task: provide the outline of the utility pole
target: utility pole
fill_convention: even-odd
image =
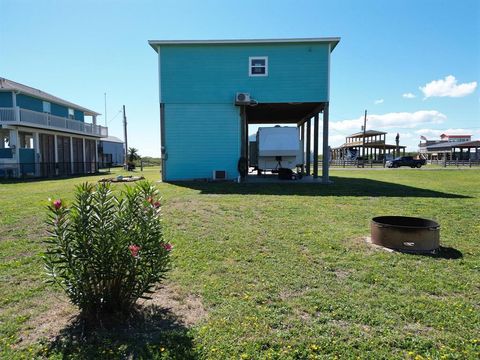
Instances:
[[[104,119],[105,121],[105,127],[107,127],[107,95],[105,91],[104,95],[104,99],[105,111],[104,110],[105,115]]]
[[[123,105],[123,122],[124,130],[125,148],[125,159],[124,163],[125,165],[125,169],[129,168],[128,167],[127,162],[128,153],[128,149],[127,130],[127,120],[126,116],[125,105]]]
[[[362,159],[364,159],[365,155],[365,142],[366,128],[367,114],[367,110],[365,110],[364,120],[363,131],[362,148]]]

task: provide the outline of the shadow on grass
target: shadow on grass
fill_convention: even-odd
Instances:
[[[61,356],[61,358],[90,359],[158,359],[162,358],[177,359],[196,359],[191,335],[188,330],[170,310],[152,305],[139,311],[126,321],[112,321],[93,327],[89,326],[80,318],[75,319],[70,325],[63,329],[53,342],[48,345],[47,356]]]
[[[471,198],[468,196],[442,192],[405,185],[362,178],[331,177],[333,184],[326,185],[319,183],[315,184],[301,183],[295,183],[295,181],[286,181],[282,183],[245,183],[241,184],[230,182],[171,182],[175,185],[192,189],[199,191],[203,194],[241,194],[264,195],[287,195],[310,196],[344,196],[375,197],[415,197],[438,198]]]
[[[416,254],[417,255],[441,259],[446,259],[451,260],[464,258],[462,252],[454,248],[450,247],[446,247],[440,246],[438,250],[434,253]]]
[[[9,184],[26,183],[30,183],[35,182],[35,183],[47,181],[51,182],[52,181],[61,181],[69,179],[88,177],[107,176],[111,175],[111,172],[102,171],[97,173],[79,174],[75,174],[62,176],[48,177],[35,177],[13,178],[0,178],[0,184]]]

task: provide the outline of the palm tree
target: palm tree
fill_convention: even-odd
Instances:
[[[128,150],[128,156],[129,162],[132,162],[136,160],[140,159],[140,155],[138,153],[138,149],[137,149],[133,147],[129,147]]]

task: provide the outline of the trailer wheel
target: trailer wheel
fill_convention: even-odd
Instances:
[[[237,168],[238,171],[241,176],[244,177],[246,176],[248,172],[247,159],[244,157],[240,157],[238,161]]]

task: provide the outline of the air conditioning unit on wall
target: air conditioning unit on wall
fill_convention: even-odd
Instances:
[[[213,172],[213,176],[212,176],[214,181],[225,180],[227,179],[227,174],[225,170],[214,170]]]
[[[239,92],[240,93],[236,93],[235,100],[235,105],[249,105],[251,102],[250,94],[249,93],[245,93]]]

